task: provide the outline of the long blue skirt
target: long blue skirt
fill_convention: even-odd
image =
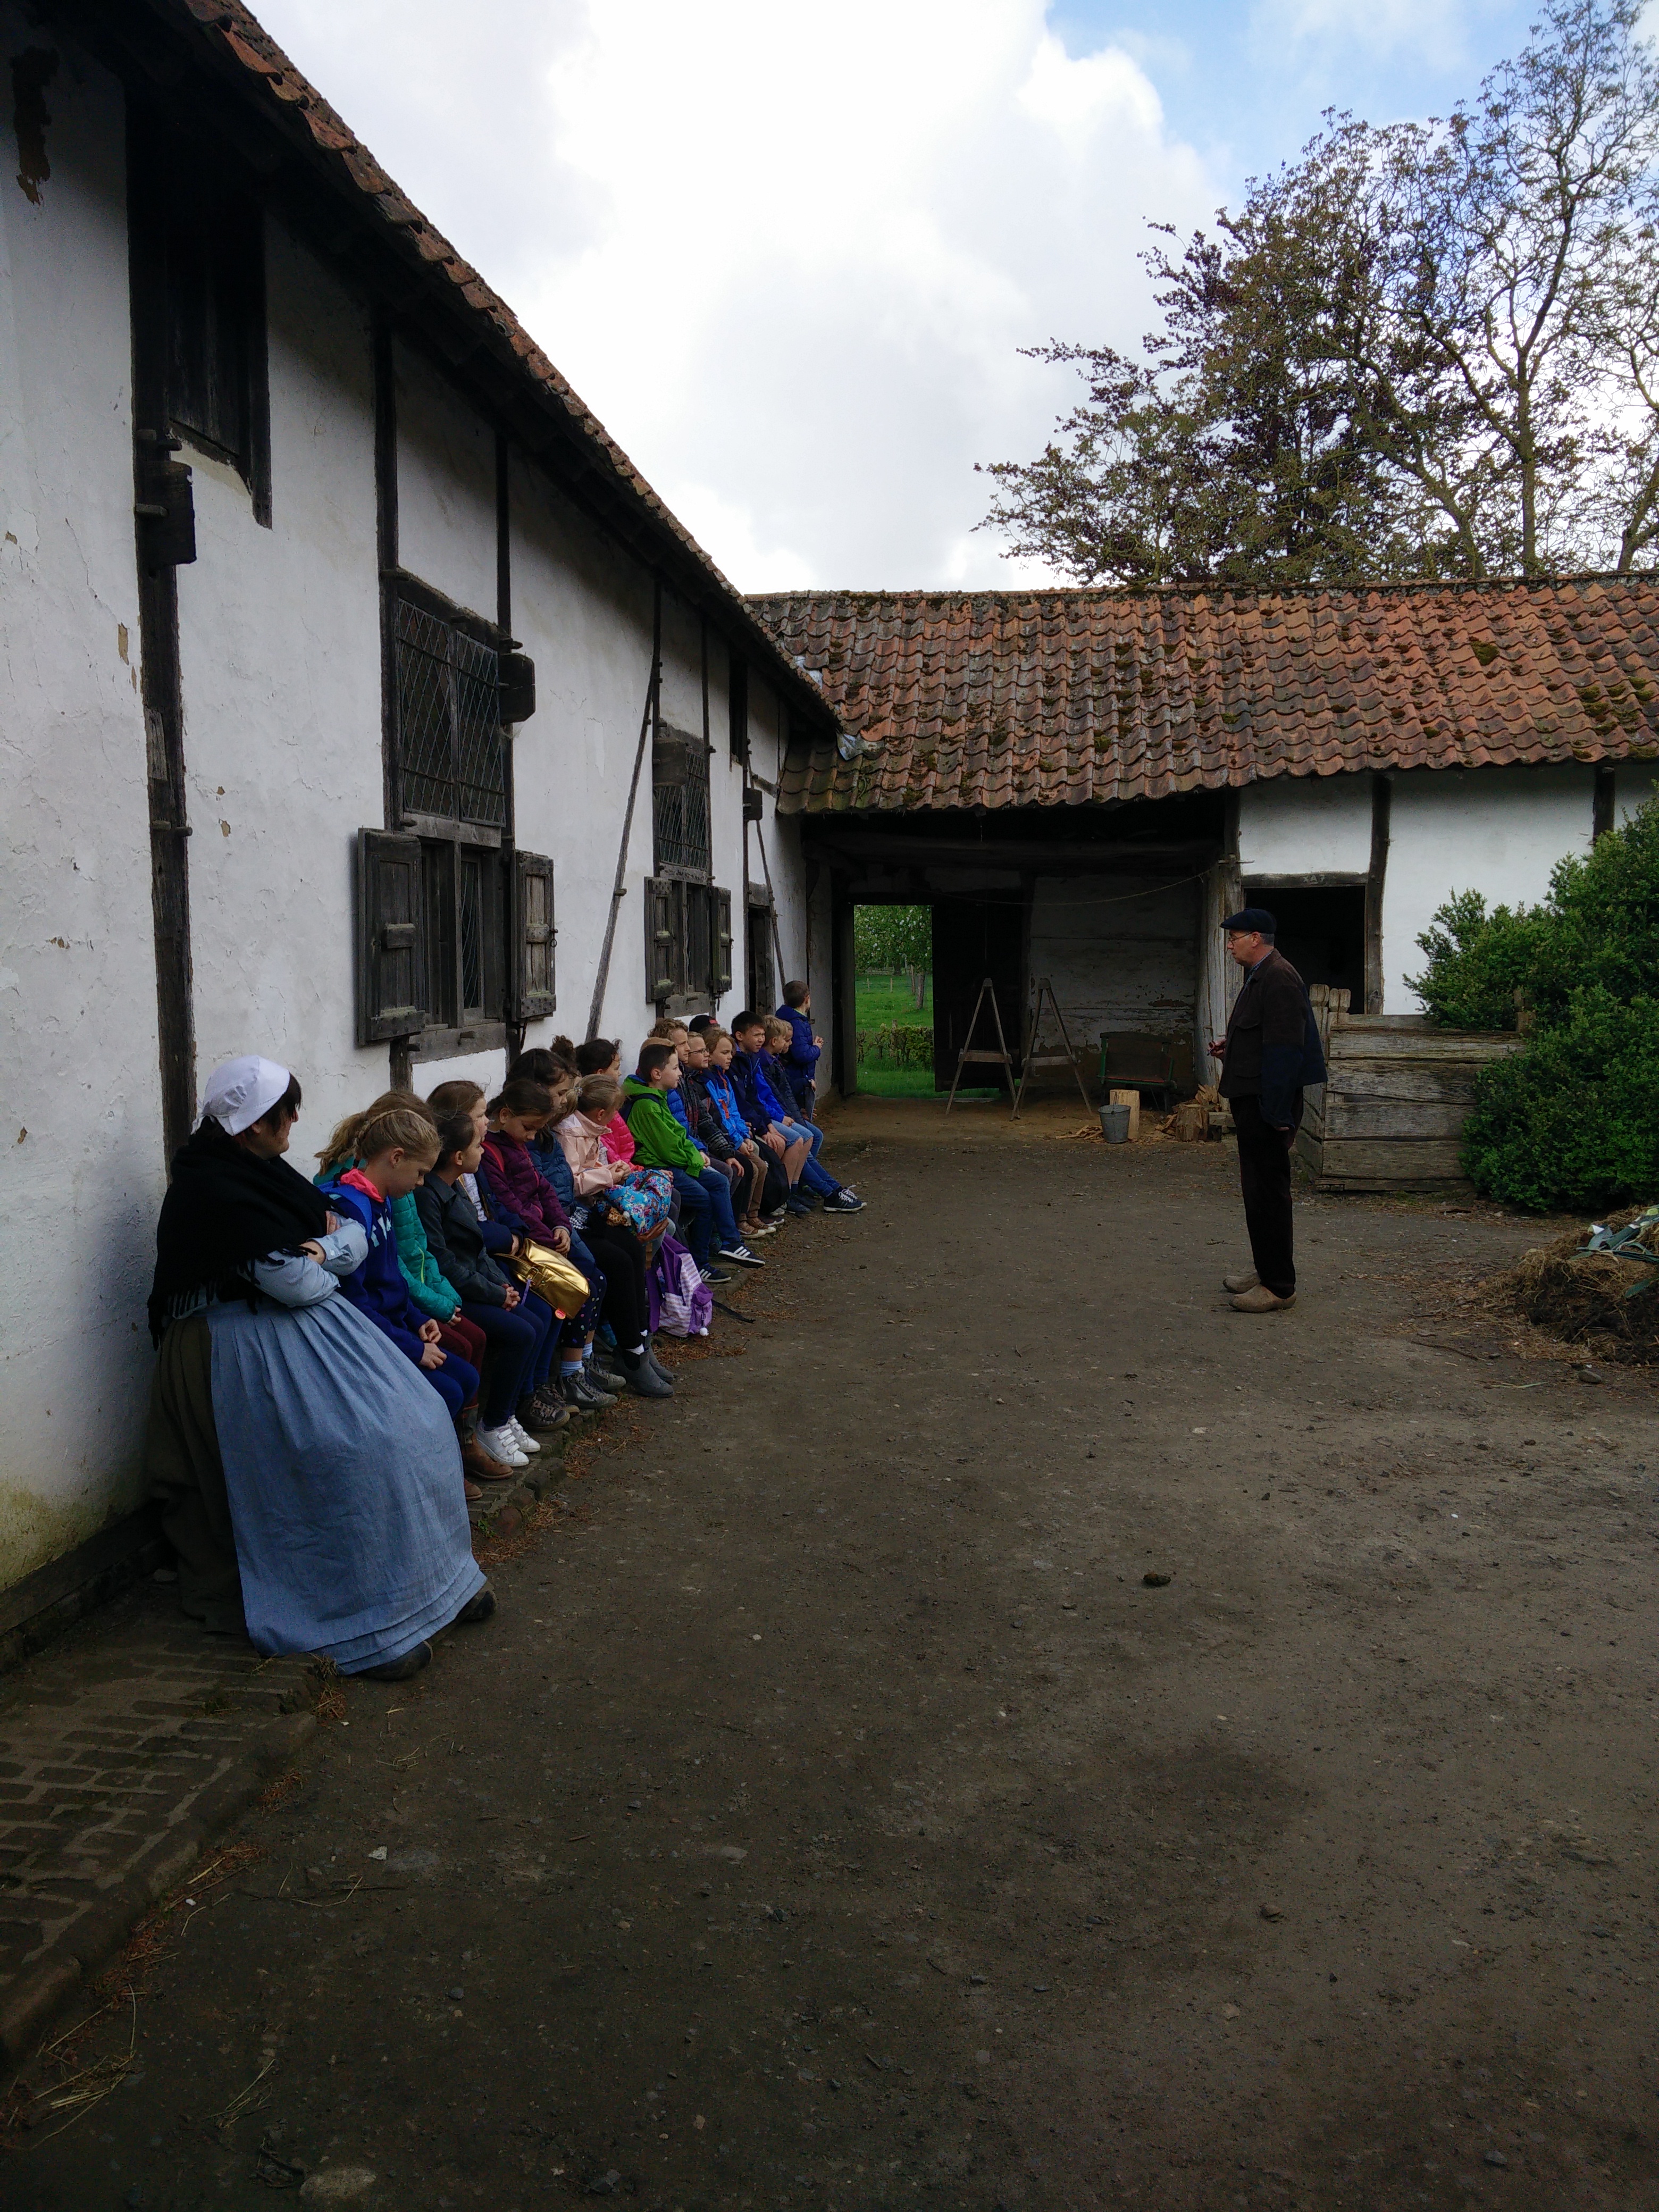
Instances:
[[[472,1555],[458,1440],[442,1401],[416,1366],[343,1296],[303,1309],[222,1302],[210,1308],[213,1409],[232,1516],[249,1635],[260,1652],[318,1652],[349,1674],[398,1658],[453,1619],[485,1580]]]

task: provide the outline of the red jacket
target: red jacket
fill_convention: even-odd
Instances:
[[[481,1167],[494,1216],[516,1232],[550,1244],[556,1230],[570,1228],[569,1218],[556,1190],[540,1171],[528,1146],[502,1132],[491,1132],[484,1139]]]

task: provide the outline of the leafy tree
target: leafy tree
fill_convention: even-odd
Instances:
[[[1248,186],[1244,204],[1173,258],[1161,246],[1145,255],[1163,319],[1137,362],[1110,349],[1050,343],[1036,356],[1079,367],[1088,391],[1036,462],[991,464],[997,494],[986,525],[1006,532],[1011,555],[1039,556],[1076,581],[1310,580],[1632,567],[1659,539],[1659,62],[1637,35],[1643,0],[1550,0],[1528,46],[1444,121],[1382,126],[1331,114],[1297,162]]]
[[[925,1004],[927,976],[932,966],[933,915],[929,906],[865,906],[854,908],[854,957],[857,974],[907,974],[918,1009]]]

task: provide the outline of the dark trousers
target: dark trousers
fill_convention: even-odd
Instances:
[[[465,1303],[460,1312],[487,1342],[489,1356],[484,1367],[481,1419],[483,1426],[494,1430],[512,1416],[521,1399],[532,1395],[539,1376],[537,1370],[554,1323],[553,1311],[538,1298],[526,1295],[514,1310],[471,1302]]]
[[[584,1234],[603,1271],[605,1284],[602,1311],[620,1349],[629,1352],[645,1339],[648,1328],[645,1253],[638,1239],[620,1225],[599,1227],[591,1222]]]
[[[1295,1129],[1300,1126],[1304,1105],[1301,1091],[1295,1092],[1291,1132],[1288,1134],[1263,1120],[1259,1096],[1234,1097],[1229,1102],[1237,1133],[1242,1190],[1254,1265],[1260,1281],[1277,1296],[1290,1297],[1295,1290],[1291,1163]]]

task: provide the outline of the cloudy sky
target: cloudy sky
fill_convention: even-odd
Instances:
[[[1149,219],[1190,228],[1237,194],[1243,179],[1292,154],[1333,104],[1377,119],[1439,112],[1524,39],[1530,8],[1510,0],[253,0],[257,13],[410,195],[503,294],[597,413],[740,588],[994,584],[1023,580],[978,522],[988,498],[975,462],[1035,454],[1073,383],[1018,353],[1051,336],[1133,345],[1149,319],[1138,257]]]

